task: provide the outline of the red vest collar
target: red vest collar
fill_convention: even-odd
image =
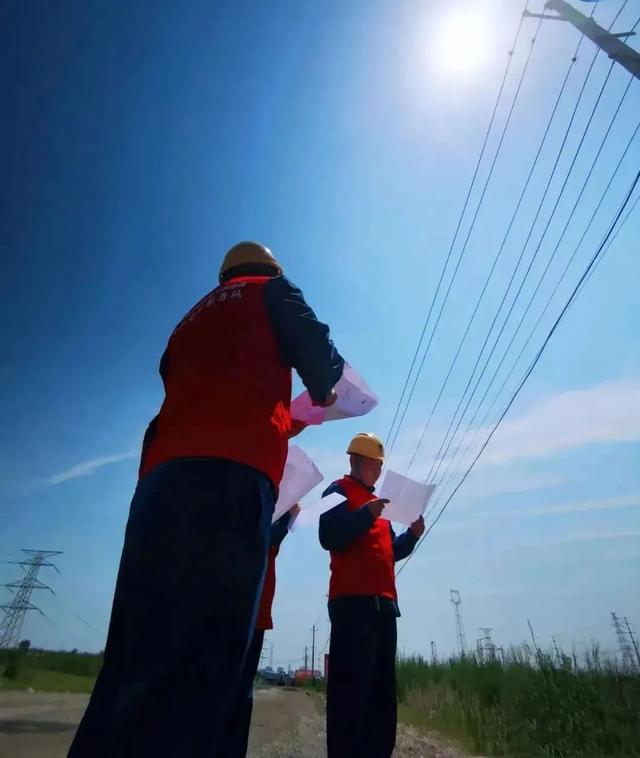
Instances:
[[[343,479],[347,479],[351,481],[356,483],[367,490],[369,493],[373,494],[375,491],[375,487],[370,487],[365,484],[361,480],[356,477],[352,476],[351,474],[347,474]]]

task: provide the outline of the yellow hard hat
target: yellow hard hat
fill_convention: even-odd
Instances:
[[[356,454],[368,458],[384,462],[384,446],[379,437],[372,433],[359,433],[351,441],[347,450],[347,454]]]
[[[226,254],[220,269],[220,276],[222,276],[229,270],[238,266],[248,264],[260,264],[272,267],[277,270],[279,276],[283,273],[280,265],[269,249],[260,243],[248,241],[244,241],[237,244],[230,249]]]

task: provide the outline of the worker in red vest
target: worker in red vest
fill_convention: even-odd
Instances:
[[[293,430],[290,414],[292,368],[296,369],[315,404],[326,406],[336,401],[334,387],[341,376],[344,363],[330,339],[328,326],[318,321],[299,289],[284,277],[280,265],[266,247],[246,241],[233,247],[222,261],[218,285],[191,308],[174,329],[159,365],[166,397],[145,435],[139,481],[130,507],[102,670],[69,753],[70,758],[220,758],[227,716],[252,638],[266,567],[272,516]]]
[[[235,700],[230,712],[224,741],[220,753],[227,758],[246,758],[253,705],[253,686],[259,665],[264,639],[265,631],[273,629],[272,608],[276,586],[276,575],[275,566],[281,543],[287,535],[290,525],[300,511],[300,506],[297,504],[272,524],[271,531],[271,538],[264,584],[255,629],[250,647],[246,657]]]
[[[397,538],[389,521],[383,518],[386,501],[375,497],[374,487],[380,476],[384,459],[384,445],[374,434],[362,433],[354,438],[348,448],[351,467],[350,474],[332,484],[323,494],[340,493],[346,500],[320,516],[319,532],[320,543],[331,555],[331,574],[328,605],[331,629],[327,702],[327,742],[329,758],[389,758],[393,752],[396,736],[396,713],[395,664],[397,636],[395,619],[400,616],[395,585],[394,562],[410,555],[425,528],[422,516]]]

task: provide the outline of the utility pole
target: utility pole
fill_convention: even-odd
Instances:
[[[459,591],[451,588],[450,593],[450,601],[454,608],[454,612],[456,628],[456,634],[458,647],[461,657],[465,657],[466,642],[461,612],[461,605],[462,603]]]
[[[307,646],[305,646],[304,651],[304,670],[308,672],[308,650]]]
[[[38,580],[37,576],[41,567],[52,567],[59,573],[57,567],[46,559],[61,554],[61,551],[37,550],[21,549],[30,559],[21,561],[14,561],[8,562],[19,565],[26,572],[23,578],[4,585],[14,596],[11,603],[0,605],[0,609],[4,612],[5,616],[0,623],[0,649],[8,649],[17,647],[22,631],[23,622],[28,610],[37,610],[40,614],[44,615],[41,610],[31,603],[31,596],[34,589],[45,589],[55,594],[52,589]]]
[[[631,668],[635,667],[634,652],[635,645],[632,646],[628,636],[628,632],[624,629],[621,621],[617,615],[613,612],[611,612],[612,623],[617,637],[620,651],[622,658],[622,665],[626,668]]]
[[[311,658],[312,666],[311,664],[312,678],[312,683],[315,684],[315,639],[316,627],[315,624],[312,628],[312,654]]]
[[[270,645],[270,653],[269,664],[271,668],[273,668],[274,658],[274,645],[272,642]]]
[[[431,656],[432,664],[435,665],[437,664],[437,655],[436,644],[434,640],[431,640],[430,644],[431,648]]]
[[[525,10],[523,16],[569,22],[580,32],[592,41],[612,59],[620,64],[635,77],[640,79],[640,54],[621,39],[634,36],[635,32],[612,33],[600,26],[592,19],[577,10],[564,0],[546,0],[545,9],[554,11],[559,15],[539,14]]]
[[[630,639],[636,655],[639,668],[640,666],[640,654],[637,643],[630,625],[629,619],[625,616],[624,621],[627,628],[628,635]]]

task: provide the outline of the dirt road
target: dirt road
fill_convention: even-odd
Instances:
[[[0,757],[5,758],[64,758],[87,702],[86,695],[48,694],[0,691]],[[277,688],[258,689],[255,694],[255,706],[250,741],[249,758],[321,758],[325,755],[324,744],[324,721],[317,699],[302,692]],[[439,746],[433,741],[401,727],[395,756],[399,758],[411,757],[438,758],[462,758],[457,752]]]

